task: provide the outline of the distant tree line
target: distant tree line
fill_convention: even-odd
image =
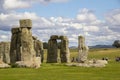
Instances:
[[[111,45],[117,48],[120,48],[120,40],[115,40],[113,44]]]
[[[113,46],[117,48],[120,48],[120,40],[115,40],[112,45]],[[43,43],[43,48],[46,49],[48,49],[48,43],[46,42]],[[61,43],[62,42],[58,42],[58,47],[60,50]]]
[[[46,49],[48,48],[48,43],[46,42],[43,43],[43,48]]]

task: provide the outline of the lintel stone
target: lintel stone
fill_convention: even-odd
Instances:
[[[22,19],[18,22],[20,23],[20,27],[26,28],[26,27],[31,29],[32,25],[32,21],[29,19]]]

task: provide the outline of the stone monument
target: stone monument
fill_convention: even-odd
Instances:
[[[47,61],[49,63],[57,63],[58,51],[58,47],[56,38],[57,40],[58,36],[56,35],[52,35],[54,36],[51,36],[50,40],[48,42],[48,48]]]
[[[33,36],[34,46],[35,51],[36,53],[36,57],[41,57],[41,62],[43,62],[44,58],[44,54],[43,45],[42,41],[38,40],[37,37]]]
[[[36,53],[34,47],[34,41],[33,39],[31,30],[32,26],[32,21],[29,19],[23,19],[19,21],[20,25],[20,27],[14,28],[13,27],[11,31],[12,33],[11,41],[10,54],[10,60],[11,64],[15,64],[18,60],[18,64],[17,62],[18,66],[20,64],[22,64],[27,67],[34,67],[38,65],[39,64],[41,63],[36,64],[35,59],[36,61]]]
[[[69,63],[65,65],[70,66],[76,66],[89,67],[105,67],[106,65],[107,64],[108,64],[107,60],[105,60],[93,59],[89,60],[87,59],[88,55],[88,52],[89,48],[85,45],[85,38],[82,36],[78,36],[78,54],[77,63],[73,62],[75,63]]]
[[[47,61],[49,63],[57,63],[58,62],[57,58],[58,60],[58,47],[57,38],[59,40],[60,39],[61,40],[60,49],[60,57],[61,63],[66,63],[70,62],[70,54],[68,46],[68,42],[69,44],[67,37],[65,36],[52,35],[50,38],[50,40],[48,42],[48,48]]]
[[[70,58],[69,45],[68,47],[69,42],[67,37],[65,36],[60,36],[61,41],[60,54],[61,61],[62,63],[66,62],[69,63],[70,62]]]
[[[10,55],[9,57],[10,53],[9,55],[10,47],[10,42],[0,42],[0,60],[4,62],[5,63],[9,64],[10,62]]]
[[[87,61],[88,51],[89,50],[88,46],[85,45],[85,38],[82,36],[78,36],[78,62],[80,62],[85,63],[83,62]]]
[[[21,38],[20,40],[21,36],[21,28],[17,27],[16,28],[12,28],[11,30],[12,34],[11,38],[10,51],[10,63],[14,64],[16,61],[20,61],[21,59],[21,47],[20,49],[21,45]]]

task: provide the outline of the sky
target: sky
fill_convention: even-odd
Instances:
[[[82,35],[83,36],[84,36],[86,40],[86,44],[89,46],[96,45],[113,45],[111,44],[115,41],[113,40],[120,40],[120,0],[0,0],[0,41],[10,41],[11,39],[11,28],[15,27],[19,27],[19,20],[22,19],[31,19],[32,21],[33,26],[32,27],[32,32],[33,36],[35,36],[40,40],[44,42],[47,42],[49,39],[51,35],[64,35],[68,37],[70,46],[78,46],[78,36]]]

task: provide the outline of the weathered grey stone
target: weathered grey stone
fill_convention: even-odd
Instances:
[[[6,63],[4,63],[0,58],[0,68],[7,68],[12,67]]]
[[[10,61],[11,63],[15,63],[16,61],[20,61],[21,59],[21,47],[20,49],[21,45],[21,28],[17,27],[16,28],[12,28],[11,32],[12,32],[11,40],[10,49]]]
[[[58,51],[57,40],[55,39],[50,39],[48,42],[48,48],[47,61],[49,63],[57,63]]]
[[[35,58],[36,60],[36,53],[34,47],[34,41],[32,36],[31,27],[32,25],[31,20],[27,19],[23,19],[25,20],[20,20],[20,27],[18,28],[12,28],[11,32],[12,31],[11,45],[10,52],[11,61],[10,59],[11,63],[11,64],[15,64],[17,61],[21,61],[25,63],[27,62],[28,63],[32,62],[34,63]],[[29,66],[29,64],[26,64],[26,66]]]
[[[34,48],[36,53],[36,57],[41,57],[41,61],[42,63],[44,59],[44,55],[42,54],[44,54],[43,45],[42,41],[36,39],[38,38],[33,36],[34,44]]]
[[[61,45],[60,54],[61,62],[63,63],[67,62],[68,64],[70,61],[70,56],[69,47],[68,46],[69,42],[66,36],[60,36],[61,40]]]
[[[85,38],[82,36],[78,36],[78,60],[79,62],[83,62],[87,61],[88,51],[89,50],[88,46],[85,45]]]
[[[49,42],[48,43],[48,51],[47,58],[47,62],[51,62],[54,63],[58,62],[57,58],[58,60],[58,46],[57,39],[60,39],[61,41],[59,45],[60,49],[60,59],[62,63],[66,63],[70,62],[70,54],[68,46],[69,41],[68,43],[68,38],[65,36],[52,35],[50,38]]]
[[[32,60],[34,61],[18,61],[15,63],[17,66],[18,67],[27,67],[30,68],[28,67],[33,68],[39,68],[41,63],[40,58],[41,57],[36,57]]]
[[[29,19],[23,19],[19,21],[20,25],[20,27],[29,28],[31,29],[32,25],[32,21]]]
[[[64,40],[68,40],[67,36],[59,36],[59,39]]]
[[[53,35],[49,38],[52,39],[58,39],[60,37],[57,35]]]
[[[10,49],[10,42],[0,42],[0,60],[1,60],[5,63],[10,63],[10,55],[9,57],[10,53],[9,55]]]
[[[65,65],[70,66],[76,66],[89,67],[105,67],[107,63],[108,64],[109,63],[105,60],[96,60],[92,59],[94,60],[88,60],[87,62],[83,63],[70,63]]]
[[[37,56],[36,55],[35,53],[33,40],[31,31],[30,30],[26,28],[22,28],[21,33],[21,48],[20,46],[21,50],[21,60],[24,61],[30,61],[28,60],[32,61],[33,57]]]

